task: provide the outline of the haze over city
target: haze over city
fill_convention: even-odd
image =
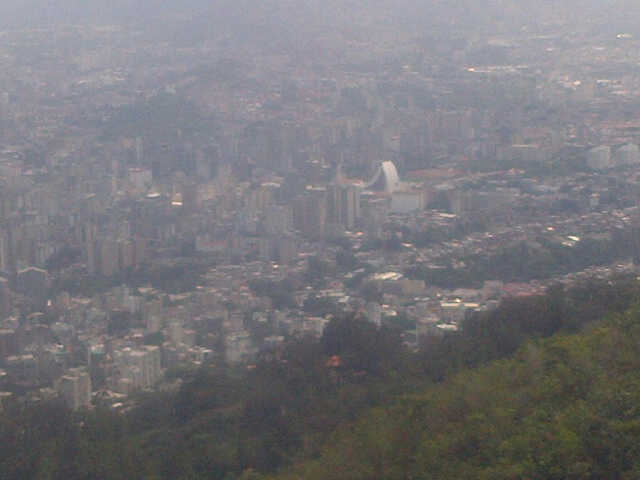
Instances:
[[[640,3],[631,1],[391,0],[188,0],[176,2],[157,0],[6,0],[0,3],[0,443],[0,478],[275,478],[636,478],[638,460],[630,449],[637,440],[633,379],[608,384],[633,369],[640,242]],[[617,432],[590,441],[592,431]]]

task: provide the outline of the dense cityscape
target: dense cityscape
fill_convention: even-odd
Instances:
[[[614,272],[634,272],[640,244],[640,119],[640,54],[636,32],[570,21],[541,7],[539,22],[524,27],[515,21],[490,30],[469,11],[460,23],[435,20],[428,31],[381,4],[364,12],[359,7],[328,4],[326,13],[309,10],[299,22],[268,2],[225,21],[194,23],[176,14],[156,23],[133,19],[123,22],[76,22],[12,26],[0,32],[0,398],[35,403],[60,396],[71,409],[100,405],[126,412],[141,391],[178,389],[183,372],[209,364],[252,365],[252,361],[294,338],[321,335],[329,320],[345,312],[400,331],[404,345],[416,351],[425,340],[456,334],[475,313],[496,308],[503,298],[538,295],[554,284],[570,285],[585,277],[607,278]]]

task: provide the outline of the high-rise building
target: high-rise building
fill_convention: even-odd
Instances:
[[[67,373],[58,380],[58,391],[69,408],[74,410],[83,407],[88,407],[91,403],[91,399],[92,387],[89,373],[84,368],[75,368],[67,371]]]
[[[142,190],[147,189],[151,186],[152,182],[152,172],[150,169],[134,167],[128,169],[128,178],[132,185],[136,188]]]
[[[377,326],[381,326],[382,322],[382,307],[378,302],[370,301],[365,305],[366,315],[368,320],[373,323]]]
[[[392,193],[390,210],[395,213],[410,213],[408,212],[423,210],[425,206],[425,197],[423,189],[408,189],[398,190]]]
[[[167,333],[168,339],[174,346],[178,346],[184,342],[184,329],[181,321],[174,321],[170,322],[167,328]]]
[[[99,254],[100,256],[100,274],[107,276],[113,276],[119,269],[119,253],[117,241],[111,238],[105,238],[99,242],[100,246]]]
[[[340,225],[346,229],[352,229],[355,225],[360,216],[360,188],[354,185],[346,185],[332,184],[327,187],[327,203],[328,221],[335,224]]]
[[[125,239],[119,239],[117,243],[118,243],[119,258],[119,267],[122,269],[126,269],[134,266],[135,262],[135,245],[133,241]]]
[[[611,168],[612,164],[611,159],[611,150],[609,146],[602,145],[593,148],[588,151],[586,157],[587,166],[592,169],[601,170]]]
[[[326,190],[322,188],[308,188],[306,192],[295,198],[293,212],[294,227],[304,235],[310,237],[323,237],[325,233],[327,214]]]
[[[37,308],[44,308],[46,302],[48,290],[48,274],[46,270],[41,269],[34,267],[30,267],[20,270],[17,274],[17,281],[16,290],[20,293],[32,299]]]
[[[144,347],[133,349],[128,347],[116,352],[114,356],[119,374],[113,379],[114,387],[123,393],[129,393],[135,390],[152,387],[162,376],[161,363],[161,353],[159,347],[155,346],[144,346]]]
[[[18,341],[15,330],[11,329],[0,329],[0,359],[12,355],[16,355],[18,350]]]
[[[228,334],[225,338],[225,359],[230,363],[237,363],[253,353],[253,347],[250,334],[245,329]]]
[[[143,263],[147,260],[147,243],[144,237],[137,236],[134,240],[135,244],[135,265],[139,265]]]
[[[640,163],[640,150],[638,145],[630,143],[622,146],[617,149],[615,153],[615,161],[616,165],[634,165]]]
[[[278,262],[282,264],[291,264],[295,262],[297,258],[298,252],[298,246],[295,237],[291,236],[282,236],[276,238],[276,254]]]
[[[281,205],[269,205],[265,210],[264,218],[262,223],[265,233],[269,235],[281,235],[291,230],[293,221],[291,208],[289,206]]]
[[[5,318],[10,313],[12,305],[11,304],[11,292],[8,280],[5,278],[0,277],[0,318]]]
[[[382,238],[383,232],[383,226],[389,210],[389,201],[385,198],[379,198],[373,195],[368,195],[362,198],[366,199],[363,205],[363,223],[368,236],[378,239]]]
[[[137,165],[138,164],[139,165],[143,162],[144,158],[144,142],[142,138],[137,136],[135,144],[136,158]]]
[[[13,261],[12,257],[11,240],[10,231],[0,230],[0,270],[4,272],[8,272],[12,270]]]

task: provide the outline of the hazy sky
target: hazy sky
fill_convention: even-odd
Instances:
[[[201,20],[205,18],[213,23],[229,21],[252,24],[258,22],[284,26],[299,25],[303,27],[310,22],[330,24],[345,16],[358,20],[370,15],[374,22],[397,22],[400,28],[405,23],[417,28],[428,28],[430,24],[466,26],[489,31],[495,27],[497,33],[507,28],[518,28],[522,26],[546,24],[554,20],[587,24],[600,29],[633,29],[640,25],[640,1],[636,0],[0,0],[0,26],[39,26],[44,24],[85,22],[112,23],[136,23],[143,24],[168,15]]]

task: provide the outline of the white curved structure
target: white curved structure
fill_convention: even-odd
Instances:
[[[391,161],[383,161],[371,180],[365,187],[367,189],[379,191],[384,191],[388,193],[393,193],[398,187],[400,182],[396,167]]]

